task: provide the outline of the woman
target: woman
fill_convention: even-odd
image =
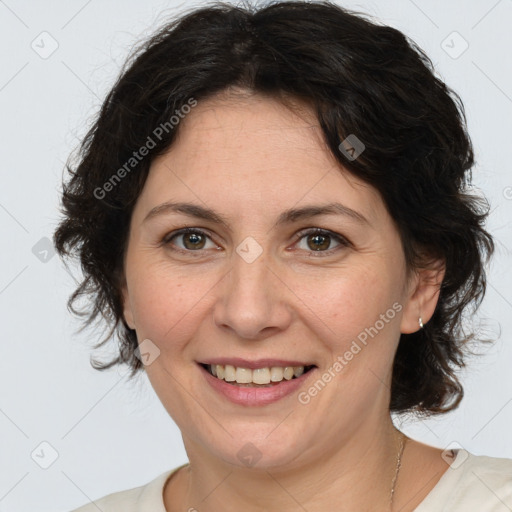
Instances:
[[[436,77],[426,55],[396,29],[376,25],[331,3],[284,2],[257,9],[220,4],[194,11],[165,27],[140,48],[107,97],[95,125],[87,135],[63,197],[64,218],[54,237],[60,254],[79,256],[86,277],[69,302],[86,293],[92,297],[87,324],[102,315],[121,339],[116,360],[95,365],[100,369],[127,362],[133,372],[146,371],[155,392],[181,431],[190,463],[165,473],[145,486],[114,494],[82,507],[78,511],[281,511],[499,511],[512,508],[512,460],[472,455],[464,450],[444,451],[409,438],[394,428],[390,413],[443,414],[457,407],[464,393],[454,371],[463,365],[464,345],[471,337],[461,329],[462,313],[478,307],[485,291],[484,264],[495,247],[483,224],[487,214],[486,203],[466,191],[473,157],[460,98]]]

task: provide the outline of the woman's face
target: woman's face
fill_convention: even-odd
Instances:
[[[217,457],[234,464],[273,467],[303,463],[312,458],[324,456],[348,440],[357,431],[369,433],[388,417],[392,361],[401,332],[415,332],[421,309],[416,274],[408,281],[399,235],[377,191],[340,168],[322,141],[320,127],[311,115],[298,117],[279,103],[261,96],[219,97],[199,103],[181,122],[179,136],[169,152],[155,160],[133,213],[125,262],[125,319],[136,330],[147,374],[163,405],[181,429],[187,450],[203,457]],[[233,370],[237,379],[283,379],[281,383],[255,387],[239,386],[210,375],[201,364],[211,362],[259,371]],[[315,366],[297,379],[287,380],[283,367]],[[178,208],[161,206],[167,203],[189,205]],[[233,378],[230,366],[226,367],[226,378]],[[192,232],[178,234],[185,227]]]

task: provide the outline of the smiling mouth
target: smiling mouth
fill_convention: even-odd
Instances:
[[[230,384],[235,386],[252,387],[271,387],[280,384],[281,382],[296,379],[317,367],[315,365],[303,366],[271,367],[252,369],[237,367],[230,365],[212,365],[199,363],[201,366],[213,376]]]

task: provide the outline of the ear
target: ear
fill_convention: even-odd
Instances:
[[[421,317],[423,324],[427,323],[434,313],[438,300],[441,286],[445,273],[445,262],[442,260],[435,260],[429,263],[428,268],[417,269],[410,277],[408,289],[407,301],[404,306],[401,324],[401,333],[407,334],[420,330],[419,319]]]
[[[131,329],[135,330],[135,325],[129,294],[126,281],[124,280],[121,286],[122,301],[123,307],[123,316],[126,323]]]

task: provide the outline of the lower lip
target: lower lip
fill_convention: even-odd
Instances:
[[[248,387],[233,385],[212,375],[203,367],[199,365],[204,375],[207,382],[218,392],[235,404],[247,406],[261,406],[273,403],[293,393],[299,389],[314,371],[317,368],[313,368],[299,377],[288,380],[284,380],[277,384],[271,387]]]

